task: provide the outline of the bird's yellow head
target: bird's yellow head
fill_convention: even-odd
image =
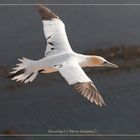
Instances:
[[[94,67],[99,66],[105,66],[109,67],[118,68],[118,66],[108,61],[102,57],[98,56],[94,56],[96,55],[92,56],[89,56],[88,59],[88,65],[89,67],[93,67],[96,66]]]

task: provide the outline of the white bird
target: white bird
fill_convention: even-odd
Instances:
[[[26,58],[18,59],[21,63],[16,66],[10,74],[12,74],[8,77],[12,77],[12,80],[20,81],[25,83],[32,82],[36,77],[39,72],[44,73],[52,73],[58,71],[64,78],[68,83],[68,84],[73,86],[75,90],[79,92],[92,103],[95,102],[95,104],[101,106],[105,105],[105,103],[102,97],[92,81],[91,80],[85,73],[82,69],[81,67],[87,67],[106,66],[111,67],[118,68],[118,66],[114,64],[109,62],[102,57],[94,55],[87,55],[79,54],[75,52],[72,50],[67,37],[64,23],[62,21],[58,16],[42,4],[38,4],[37,6],[40,14],[42,18],[44,33],[47,41],[47,45],[45,53],[45,57],[41,59],[36,61],[32,60]]]

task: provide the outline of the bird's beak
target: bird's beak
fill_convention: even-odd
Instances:
[[[118,66],[112,63],[107,61],[108,62],[106,62],[102,65],[109,67],[118,68]]]

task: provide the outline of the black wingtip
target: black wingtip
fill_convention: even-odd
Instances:
[[[85,82],[81,83],[83,82],[78,82],[72,85],[75,90],[79,92],[92,103],[94,102],[95,104],[101,107],[105,106],[106,105],[102,97],[99,92],[91,81],[89,82]]]
[[[54,18],[58,18],[56,19],[60,18],[53,12],[51,10],[41,3],[42,4],[37,4],[37,7],[40,14],[43,20],[52,20]]]

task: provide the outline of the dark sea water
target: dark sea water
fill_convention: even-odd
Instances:
[[[18,85],[14,82],[6,78],[7,74],[6,71],[13,67],[17,62],[17,58],[25,57],[36,60],[42,58],[44,54],[46,43],[43,33],[41,19],[35,6],[7,5],[0,5],[0,84],[0,131],[1,133],[7,130],[13,130],[18,133],[29,134],[43,134],[48,133],[48,130],[96,130],[98,134],[139,134],[140,132],[140,82],[140,69],[133,69],[129,71],[124,70],[120,70],[114,74],[102,74],[102,72],[97,74],[94,71],[87,74],[94,82],[104,98],[106,102],[107,106],[102,108],[96,106],[85,99],[71,88],[58,73],[46,75],[40,74],[33,83],[25,85]],[[110,47],[116,44],[140,44],[140,5],[118,6],[102,5],[49,5],[48,7],[55,11],[64,22],[66,24],[66,28],[69,40],[73,50],[80,53],[93,48],[97,48]],[[1,3],[30,3],[26,1],[8,1],[0,0]],[[99,3],[96,1],[78,1],[84,3]],[[76,140],[80,140],[84,138],[77,137]],[[43,138],[28,138],[31,139],[45,139]],[[109,3],[114,2],[110,0],[105,2]],[[59,3],[64,3],[65,1],[60,0]],[[103,139],[103,137],[99,137],[95,139]],[[71,3],[77,3],[79,2],[71,1]],[[66,139],[64,137],[57,139]],[[125,1],[129,3],[133,1]],[[140,1],[135,1],[133,2],[137,3]],[[56,4],[56,1],[51,2]],[[91,139],[89,137],[85,139]]]

